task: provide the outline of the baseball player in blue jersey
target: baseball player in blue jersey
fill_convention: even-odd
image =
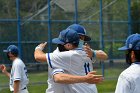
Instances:
[[[63,31],[62,31],[59,36],[60,37],[53,40],[54,43],[63,45],[65,50],[72,50],[70,51],[63,52],[57,53],[48,53],[46,54],[42,52],[42,50],[45,44],[41,44],[37,47],[36,47],[34,56],[36,60],[43,62],[47,61],[51,69],[57,69],[57,70],[49,74],[52,74],[53,75],[55,79],[55,75],[59,72],[63,73],[66,72],[69,74],[75,75],[79,75],[84,77],[89,72],[93,70],[92,68],[92,64],[91,59],[87,57],[86,53],[79,48],[78,50],[79,36],[74,30],[68,29]],[[74,77],[75,78],[70,77],[72,78],[62,78],[59,80],[62,84],[61,80],[65,82],[62,83],[68,84],[70,85],[65,85],[64,90],[65,91],[61,93],[97,93],[97,90],[95,84],[91,84],[86,83],[88,81],[84,78],[78,78],[78,79]],[[93,79],[93,81],[98,81],[98,82],[102,80],[103,79],[98,77],[98,75],[96,76],[95,77],[97,79]],[[48,93],[58,93],[60,92],[54,91],[56,87],[50,91],[45,92]],[[57,80],[54,79],[54,82],[49,88],[53,86]],[[94,76],[95,75],[91,75],[91,77],[94,77]],[[61,68],[61,70],[58,70],[59,69],[57,68]],[[73,83],[77,83],[78,84],[73,84]],[[81,82],[85,82],[85,83],[81,83]],[[92,83],[91,81],[90,83]],[[53,80],[53,77],[52,78]]]
[[[130,35],[127,39],[124,47],[119,48],[119,50],[123,50],[126,51],[126,61],[130,66],[119,75],[121,76],[119,76],[116,88],[115,93],[140,93],[140,34],[132,34],[134,35]]]
[[[11,73],[7,72],[6,67],[5,65],[1,65],[0,68],[1,69],[3,74],[4,74],[8,77],[10,78],[10,84],[9,82],[10,90],[11,91],[14,93],[28,93],[27,86],[28,82],[29,82],[27,74],[27,70],[25,65],[22,60],[18,57],[18,53],[19,53],[18,49],[15,45],[11,45],[7,48],[8,49],[3,51],[7,53],[7,57],[12,61],[12,64]]]

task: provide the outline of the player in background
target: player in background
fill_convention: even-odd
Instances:
[[[65,92],[60,92],[63,93],[97,93],[97,90],[95,85],[93,84],[87,84],[90,83],[94,83],[101,82],[102,80],[102,76],[100,75],[90,75],[90,77],[94,79],[89,82],[86,81],[89,79],[85,78],[86,73],[88,76],[88,72],[92,71],[93,70],[92,65],[91,59],[87,57],[86,53],[80,49],[78,49],[79,37],[79,36],[74,30],[68,29],[63,31],[61,31],[58,39],[53,40],[53,43],[60,44],[63,46],[59,47],[58,45],[58,49],[60,48],[64,48],[62,49],[66,51],[65,52],[53,53],[48,53],[46,54],[42,51],[45,45],[46,44],[40,44],[40,45],[36,47],[34,55],[36,60],[42,62],[46,62],[49,64],[49,68],[53,69],[57,69],[57,70],[53,72],[48,74],[52,76],[51,78],[53,79],[54,77],[54,80],[48,88],[51,88],[51,89],[52,90],[45,92],[48,93],[61,93],[54,90],[58,89],[56,88],[58,87],[54,87],[56,83],[61,83],[66,85],[62,87],[64,88]],[[67,72],[69,74],[75,75],[70,77],[64,77],[58,79],[61,79],[57,81],[55,78],[55,76],[58,72],[61,73]],[[70,86],[71,88],[71,90],[70,91],[67,87],[65,91],[66,86]],[[59,69],[57,68],[61,68],[61,70],[58,70]],[[67,50],[71,50],[72,51],[67,51]],[[79,74],[79,78],[78,76]],[[77,84],[74,84],[75,83]]]
[[[21,59],[20,59],[18,55],[19,53],[18,49],[15,45],[11,45],[7,48],[8,49],[3,51],[7,53],[7,55],[8,59],[12,61],[12,64],[11,73],[8,72],[5,65],[0,65],[0,68],[3,74],[5,74],[8,78],[9,76],[10,81],[9,84],[10,88],[10,92],[11,91],[14,93],[28,93],[27,86],[28,82],[29,82],[27,74],[27,70],[25,65]]]
[[[130,35],[127,39],[124,47],[119,48],[119,50],[124,50],[126,53],[126,61],[130,66],[119,75],[121,76],[119,76],[116,88],[115,93],[140,93],[140,34],[133,34],[131,35]]]

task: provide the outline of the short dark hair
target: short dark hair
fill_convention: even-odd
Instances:
[[[78,47],[79,43],[71,43],[74,47]]]
[[[18,51],[17,53],[13,52],[9,52],[7,53],[11,53],[13,56],[18,57]]]
[[[140,63],[140,50],[134,50],[135,57],[136,61],[139,61]]]

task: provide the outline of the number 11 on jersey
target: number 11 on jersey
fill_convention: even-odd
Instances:
[[[84,66],[85,72],[87,75],[89,71],[90,73],[90,64],[89,63],[85,63]]]

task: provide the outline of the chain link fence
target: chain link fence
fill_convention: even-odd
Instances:
[[[23,60],[27,65],[30,71],[47,70],[47,66],[43,64],[39,64],[35,61],[34,56],[34,50],[37,45],[42,42],[48,42],[46,49],[45,47],[45,52],[52,52],[56,47],[56,45],[52,44],[51,39],[58,36],[60,31],[67,28],[70,24],[77,23],[82,25],[86,28],[87,34],[93,39],[89,42],[86,42],[92,47],[90,48],[97,50],[102,49],[107,53],[109,57],[105,64],[105,69],[112,67],[123,68],[123,69],[127,67],[124,61],[125,57],[123,52],[116,50],[120,47],[123,46],[128,35],[135,33],[140,33],[140,14],[139,16],[140,9],[140,5],[139,7],[140,0],[34,0],[36,1],[30,0],[14,0],[16,1],[1,0],[0,3],[1,10],[0,11],[0,64],[12,64],[7,58],[6,54],[3,53],[3,50],[7,48],[9,45],[14,44],[18,46],[20,51],[20,55]],[[95,67],[99,68],[102,66],[99,64],[95,64]],[[43,65],[43,68],[40,67]]]

